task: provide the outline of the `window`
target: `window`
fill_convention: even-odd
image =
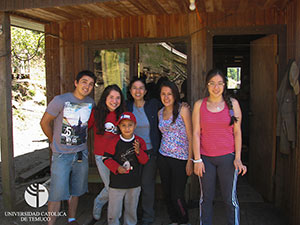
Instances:
[[[128,85],[129,77],[129,48],[121,48],[115,49],[101,49],[95,50],[93,61],[94,65],[94,72],[97,77],[97,81],[94,90],[94,94],[95,102],[97,103],[105,87],[112,84],[116,84],[121,88],[125,97],[126,95],[126,86]]]
[[[240,89],[241,83],[241,67],[227,67],[227,79],[228,77],[227,84],[227,88],[230,89]]]
[[[186,82],[188,70],[187,65],[187,46],[186,42],[182,41],[175,42],[165,42],[147,43],[143,43],[139,44],[139,53],[138,70],[138,74],[145,77],[147,82],[148,88],[148,93],[150,97],[159,98],[159,91],[160,84],[163,80],[168,79],[176,84],[180,92],[180,97],[182,101],[187,101],[187,87],[186,89],[187,82]]]

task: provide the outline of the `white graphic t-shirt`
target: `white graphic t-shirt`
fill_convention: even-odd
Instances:
[[[88,121],[94,104],[94,100],[92,98],[88,97],[82,100],[77,99],[72,93],[67,93],[62,95],[56,96],[49,104],[46,111],[50,114],[56,117],[54,121],[53,137],[53,141],[51,144],[52,152],[71,153],[81,151],[88,148],[86,143],[87,137]]]

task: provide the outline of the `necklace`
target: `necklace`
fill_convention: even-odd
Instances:
[[[217,110],[217,111],[221,111],[221,110],[223,106],[224,101],[220,101],[222,102],[209,102],[211,107]]]

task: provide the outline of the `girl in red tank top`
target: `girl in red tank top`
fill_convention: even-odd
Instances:
[[[212,225],[212,216],[213,206],[212,202],[214,198],[215,187],[217,176],[220,183],[222,195],[227,207],[227,224],[239,225],[239,206],[236,194],[236,186],[238,173],[244,175],[248,169],[243,164],[241,160],[241,149],[242,145],[241,126],[241,111],[237,100],[226,96],[226,79],[222,72],[217,69],[210,70],[206,77],[206,82],[209,95],[207,98],[201,99],[195,103],[192,116],[193,128],[194,173],[199,176],[199,180],[201,189],[200,210],[200,224],[207,225]]]

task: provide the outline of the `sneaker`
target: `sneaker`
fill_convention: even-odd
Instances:
[[[104,206],[100,206],[96,204],[94,204],[93,211],[93,216],[95,220],[100,220],[101,216],[102,208]]]
[[[75,220],[75,221],[70,222],[66,225],[79,225],[79,223]]]

